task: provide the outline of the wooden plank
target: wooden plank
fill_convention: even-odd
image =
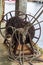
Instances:
[[[0,0],[0,22],[2,18],[2,17],[4,13],[4,0]]]

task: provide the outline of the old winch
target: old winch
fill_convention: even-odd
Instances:
[[[9,57],[14,60],[18,60],[16,61],[20,62],[21,65],[24,61],[28,60],[30,54],[30,57],[34,55],[35,53],[37,56],[37,50],[34,49],[34,46],[38,41],[40,37],[41,33],[41,28],[40,24],[37,19],[33,16],[29,14],[24,14],[23,12],[19,11],[13,11],[9,12],[3,16],[2,22],[3,20],[5,23],[5,27],[2,28],[5,29],[5,33],[4,35],[1,30],[1,33],[4,38],[4,44],[6,44],[6,45],[9,49]],[[39,31],[38,35],[36,35],[37,33],[35,32]],[[18,15],[15,15],[16,12]],[[9,15],[9,16],[8,17],[8,15]],[[30,62],[30,64],[31,64],[31,63]]]

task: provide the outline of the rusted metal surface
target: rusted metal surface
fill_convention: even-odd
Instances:
[[[8,21],[9,22],[9,24],[7,23],[7,25],[12,25],[13,27],[16,27],[16,28],[23,28],[24,27],[24,29],[26,29],[26,31],[29,31],[30,35],[33,40],[35,34],[35,31],[39,30],[40,31],[39,33],[39,36],[38,37],[36,36],[35,38],[37,39],[37,41],[35,41],[35,43],[38,42],[39,39],[41,34],[41,28],[39,23],[38,20],[36,20],[36,18],[33,16],[32,15],[25,14],[19,11],[17,12],[16,10],[16,13],[20,14],[17,17],[15,17],[15,14],[14,14],[14,17],[12,16],[12,14],[11,14],[13,12],[15,13],[14,11],[8,12],[6,15],[4,15],[4,19],[6,22]],[[35,19],[35,22],[37,21],[37,24],[38,24],[39,28],[36,27],[36,30],[34,26],[36,25],[36,24],[31,23],[31,21],[29,19],[30,16],[31,18]],[[9,17],[8,14],[10,14],[10,16],[11,18],[9,19]],[[28,30],[28,28],[31,28]],[[26,15],[28,16],[26,17]],[[16,25],[16,23],[18,24]],[[19,18],[16,18],[19,17]],[[18,21],[18,22],[15,22]],[[16,20],[16,19],[18,19]],[[12,21],[12,20],[14,20]],[[15,21],[13,22],[13,21]],[[10,23],[12,23],[10,24]],[[28,21],[27,20],[28,20]],[[10,21],[10,22],[9,21]],[[11,21],[12,21],[12,22]],[[19,22],[20,21],[20,22]],[[14,23],[15,23],[15,24]],[[6,26],[7,27],[7,26]]]
[[[6,26],[4,27],[5,29],[6,30],[4,38],[5,38],[5,41],[4,42],[8,47],[9,48],[9,54],[10,55],[9,58],[12,58],[14,60],[18,61],[18,62],[20,62],[20,64],[23,64],[24,63],[24,61],[30,60],[28,59],[28,57],[24,55],[29,55],[29,54],[32,54],[32,57],[34,53],[37,54],[37,52],[36,51],[34,52],[34,48],[33,48],[32,40],[35,38],[36,38],[37,40],[39,40],[39,37],[35,36],[35,31],[39,30],[41,32],[41,28],[39,23],[38,20],[35,19],[35,17],[31,15],[28,14],[25,14],[23,12],[20,11],[12,11],[7,13],[7,14],[4,15],[4,17],[3,17],[3,21],[5,21],[6,22]],[[35,24],[33,25],[33,23],[31,23],[30,18],[33,18],[34,20],[37,21],[37,23],[39,27],[37,28],[34,27]],[[15,12],[19,14],[17,16],[15,16]],[[12,16],[12,12],[14,12],[14,16]],[[9,17],[8,14],[10,14],[10,19]],[[31,62],[28,63],[31,64]],[[27,44],[29,44],[28,46]],[[29,51],[29,49],[31,50]],[[2,34],[2,35],[4,35]],[[39,35],[40,36],[40,34]],[[32,51],[30,52],[30,51]],[[24,58],[26,58],[24,59]],[[1,32],[2,33],[2,32]],[[36,41],[37,42],[37,41]],[[26,49],[27,49],[27,50]],[[27,58],[27,59],[26,59]],[[19,59],[19,60],[18,60]]]

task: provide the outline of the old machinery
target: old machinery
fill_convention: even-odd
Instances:
[[[9,58],[17,61],[21,64],[23,65],[24,62],[29,60],[30,60],[31,56],[33,59],[33,56],[37,55],[36,56],[39,54],[37,50],[37,49],[34,48],[35,45],[39,40],[41,33],[41,28],[40,24],[37,19],[33,16],[29,14],[24,14],[23,12],[19,11],[12,11],[8,12],[8,13],[4,15],[2,20],[5,24],[5,26],[0,28],[2,29],[0,30],[2,35],[4,38],[4,44],[6,44],[6,45],[9,49]],[[29,62],[29,64],[32,65],[30,61]],[[4,34],[3,31],[3,30],[5,30]],[[16,16],[15,14],[16,12]],[[2,23],[1,24],[2,26]],[[38,32],[38,33],[37,34],[37,32]]]

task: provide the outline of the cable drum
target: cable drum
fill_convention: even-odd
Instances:
[[[29,57],[31,57],[32,54],[32,57],[35,56],[33,55],[35,53],[36,50],[34,51],[34,45],[37,44],[37,42],[39,41],[41,35],[41,27],[39,21],[35,17],[29,14],[25,14],[22,12],[21,11],[16,11],[16,12],[14,11],[9,12],[3,16],[3,20],[5,22],[5,27],[2,27],[2,23],[0,24],[0,32],[1,32],[1,34],[5,40],[4,40],[4,42],[8,47],[9,48],[9,56],[10,56],[10,58],[14,59],[14,60],[18,61],[19,63],[23,65],[24,61],[26,61],[29,60]],[[3,30],[5,29],[5,33],[3,34]],[[18,15],[15,15],[15,13],[17,13]],[[7,15],[10,14],[10,17]],[[35,44],[32,44],[33,41]],[[13,12],[14,14],[12,15]],[[37,51],[36,54],[37,54]],[[37,33],[37,32],[39,32]],[[14,15],[14,16],[13,15]],[[29,56],[30,55],[30,56]]]

